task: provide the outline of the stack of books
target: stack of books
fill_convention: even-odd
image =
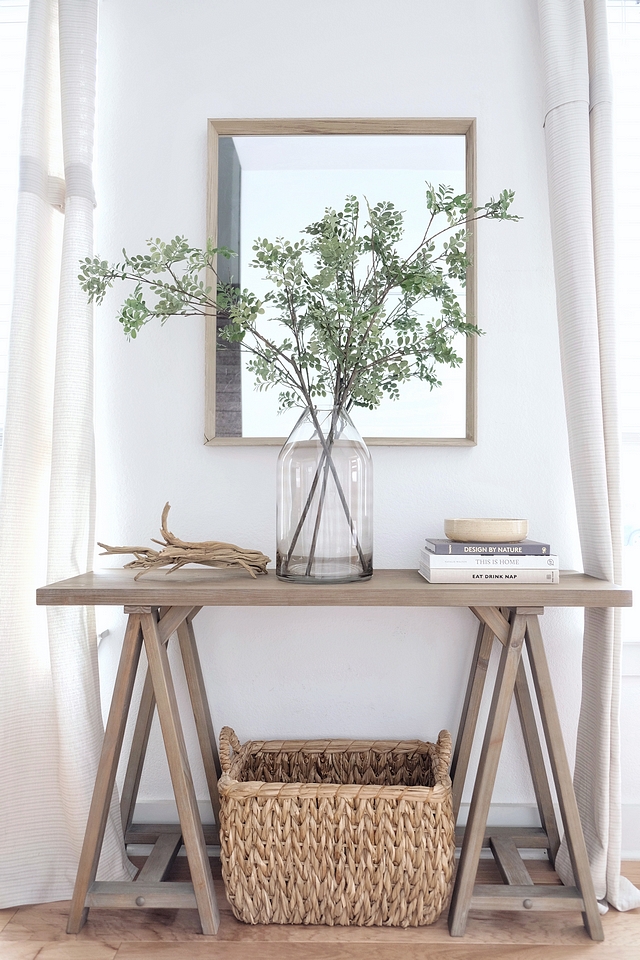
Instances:
[[[551,584],[559,582],[559,565],[557,555],[551,554],[551,545],[527,539],[517,542],[457,542],[446,539],[427,539],[420,555],[419,573],[430,583],[524,583]]]

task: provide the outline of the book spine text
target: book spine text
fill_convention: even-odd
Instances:
[[[421,562],[431,568],[454,569],[559,569],[559,564],[557,555],[543,556],[516,556],[494,555],[489,556],[467,555],[445,555],[431,554],[424,549],[421,553]]]
[[[437,539],[425,539],[425,547],[430,553],[438,555],[459,555],[468,556],[477,555],[546,556],[551,554],[550,545],[533,541],[517,543],[466,543]]]
[[[434,583],[505,583],[529,583],[548,584],[559,583],[559,570],[552,570],[531,569],[499,571],[501,570],[488,571],[468,569],[430,569],[421,564],[418,572],[428,581]]]

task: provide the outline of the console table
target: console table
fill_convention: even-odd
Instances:
[[[218,822],[217,780],[221,769],[193,629],[193,619],[203,606],[468,606],[480,622],[452,764],[454,810],[457,817],[475,733],[491,650],[496,639],[502,647],[466,828],[461,836],[461,853],[449,915],[450,934],[462,937],[470,910],[580,911],[592,940],[604,939],[539,623],[545,607],[596,607],[631,606],[631,591],[573,572],[561,572],[559,585],[491,584],[429,584],[414,570],[377,570],[370,581],[340,585],[302,585],[278,581],[273,574],[252,580],[243,571],[186,569],[170,575],[154,573],[135,581],[131,570],[108,570],[86,574],[38,589],[38,605],[123,605],[128,619],[67,927],[69,933],[78,933],[91,907],[134,908],[197,907],[204,934],[216,934],[220,920],[205,845],[218,842],[217,829],[201,825],[166,648],[170,638],[177,633],[212,804]],[[142,645],[149,661],[121,799],[122,822],[126,843],[154,843],[153,849],[135,882],[98,882],[95,878]],[[511,699],[515,696],[541,821],[541,828],[487,830],[487,820]],[[181,824],[136,824],[132,819],[152,718],[157,707]],[[560,840],[542,744],[546,747],[575,878],[575,887],[534,885],[517,848],[545,848],[553,864]],[[475,884],[476,873],[482,847],[491,849],[505,883]],[[177,883],[163,881],[183,842],[193,882]],[[521,656],[526,646],[532,680],[531,684]],[[533,702],[537,703],[543,729],[540,737]]]

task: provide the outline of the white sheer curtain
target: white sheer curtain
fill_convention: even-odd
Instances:
[[[0,598],[0,830],[3,840],[0,861],[0,907],[68,898],[72,891],[103,733],[98,686],[96,637],[92,613],[82,608],[37,609],[34,592],[38,585],[87,571],[93,552],[94,483],[92,314],[77,283],[78,259],[92,254],[93,187],[92,166],[98,0],[30,0],[21,137],[20,186],[16,234],[15,284],[10,337],[7,407],[0,502]],[[130,879],[115,797],[99,873],[107,879]]]
[[[620,460],[616,387],[612,155],[612,101],[605,0],[538,0],[546,88],[545,129],[558,319],[571,463],[584,569],[587,574],[610,581],[621,582]],[[612,610],[586,610],[585,617],[582,703],[579,721],[574,781],[597,898],[621,910],[640,906],[640,892],[620,874],[621,817],[620,806],[620,750],[619,725],[621,636],[619,616]],[[562,878],[572,882],[569,860],[563,844],[556,864]]]

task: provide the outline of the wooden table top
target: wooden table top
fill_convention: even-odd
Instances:
[[[155,571],[134,581],[135,570],[106,569],[78,576],[39,588],[36,592],[36,602],[40,605],[262,606],[439,606],[624,607],[632,605],[632,591],[573,571],[561,571],[559,584],[429,584],[414,570],[398,569],[376,570],[371,580],[337,585],[289,583],[278,580],[273,571],[254,580],[244,571],[206,568],[185,568],[172,574]]]

